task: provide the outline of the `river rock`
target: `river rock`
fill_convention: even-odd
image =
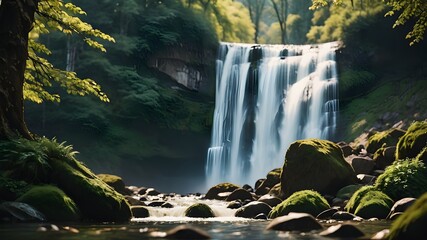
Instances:
[[[372,175],[366,174],[357,174],[357,178],[359,179],[360,183],[364,184],[365,185],[373,185],[375,182],[376,178],[377,177]]]
[[[398,200],[400,201],[396,201],[391,209],[389,214],[388,215],[387,219],[390,219],[393,214],[398,213],[404,212],[407,209],[417,200],[415,198],[411,198],[407,197],[409,198],[405,198]]]
[[[164,203],[159,207],[164,208],[172,208],[175,206],[170,203],[166,202]]]
[[[427,121],[419,121],[411,124],[407,131],[405,135],[402,136],[396,146],[396,158],[398,159],[415,158],[423,149],[423,148],[427,146]]]
[[[267,220],[268,218],[266,214],[262,213],[259,214],[254,217],[254,219],[263,220]]]
[[[426,226],[427,220],[427,191],[418,199],[397,219],[393,223],[390,229],[389,240],[401,239],[424,239],[427,234],[427,230]]]
[[[173,239],[183,239],[187,240],[196,239],[209,239],[211,238],[208,233],[200,229],[193,227],[184,225],[180,225],[166,232],[166,238]]]
[[[329,219],[333,216],[333,214],[337,212],[339,210],[335,208],[331,208],[326,210],[325,210],[318,214],[316,217],[318,219],[324,220]]]
[[[215,217],[215,216],[211,208],[207,205],[203,203],[195,203],[187,208],[185,212],[185,216],[187,217],[202,218],[206,218]]]
[[[148,203],[148,206],[153,207],[160,207],[161,206],[166,202],[162,201],[155,201]]]
[[[149,217],[149,213],[148,209],[143,206],[131,206],[131,210],[133,215],[133,217],[138,218],[144,218]]]
[[[0,219],[6,218],[10,220],[12,220],[16,219],[20,221],[43,221],[47,220],[43,213],[28,204],[19,202],[4,202],[0,203]],[[13,219],[10,218],[12,217]]]
[[[273,208],[274,207],[281,203],[282,201],[281,199],[272,195],[267,194],[262,196],[258,199],[258,201],[263,202],[267,204],[271,207]]]
[[[392,147],[381,148],[376,151],[373,157],[374,162],[375,160],[375,165],[377,169],[379,169],[383,170],[394,162],[396,158],[395,157],[396,147],[394,146],[390,146]]]
[[[218,195],[225,192],[231,192],[239,188],[240,187],[236,185],[231,183],[221,183],[214,186],[209,189],[205,196],[206,199],[212,199],[223,200],[227,197],[222,197]]]
[[[254,191],[254,190],[250,185],[246,184],[245,184],[241,187],[251,193],[255,192]]]
[[[357,216],[348,212],[342,211],[338,211],[334,213],[331,217],[331,219],[337,220],[341,221],[352,220],[357,217]]]
[[[267,179],[263,178],[260,178],[262,179],[258,179],[255,183],[254,188],[257,189],[258,189],[261,184]]]
[[[339,198],[347,200],[351,198],[351,197],[354,193],[355,192],[363,186],[364,185],[358,184],[354,184],[356,185],[349,185],[342,188],[337,192],[336,197]]]
[[[156,196],[160,195],[160,192],[153,188],[149,188],[145,191],[145,195],[150,196]]]
[[[125,198],[130,205],[133,206],[144,206],[146,205],[143,201],[139,200],[135,197],[131,196],[125,196]]]
[[[75,221],[80,219],[80,211],[77,206],[75,202],[69,197],[60,189],[55,186],[47,185],[42,186],[35,186],[15,201],[19,202],[26,203],[32,206],[43,213],[47,220],[54,221]]]
[[[302,191],[296,192],[295,193],[278,205],[273,208],[269,215],[269,218],[275,218],[281,216],[287,215],[291,212],[295,212],[306,213],[313,215],[311,216],[316,216],[322,212],[330,208],[328,203],[325,198],[324,198],[318,193],[314,191],[310,190],[306,190]]]
[[[237,209],[241,207],[242,207],[242,203],[239,201],[232,201],[228,203],[227,208],[233,209]]]
[[[352,168],[344,159],[341,150],[338,145],[330,141],[315,139],[302,140],[296,141],[287,149],[281,177],[281,186],[284,197],[288,197],[295,192],[306,189],[312,189],[321,193],[334,195],[341,188],[348,185],[356,183],[357,179]]]
[[[393,200],[388,196],[382,192],[378,191],[372,186],[364,186],[354,193],[347,204],[345,210],[356,215],[366,219],[372,218],[376,218],[385,219],[390,211],[393,204]]]
[[[321,229],[323,228],[316,220],[312,215],[304,213],[290,213],[286,215],[276,218],[270,222],[266,229],[269,230],[292,231],[308,232],[309,231]]]
[[[279,183],[277,184],[270,189],[268,193],[270,195],[272,195],[279,198],[284,198],[281,188],[281,184]]]
[[[371,157],[367,156],[362,156],[351,155],[345,158],[345,160],[351,165],[353,169],[356,174],[369,174],[373,171],[375,166],[375,162]]]
[[[256,190],[256,193],[259,195],[263,195],[267,193],[266,189],[270,189],[280,182],[280,180],[281,168],[277,168],[272,170],[267,174],[267,176],[265,180],[264,180]]]
[[[405,134],[405,133],[406,132],[400,129],[393,128],[380,132],[378,132],[369,137],[367,147],[366,145],[366,150],[370,153],[375,153],[376,151],[382,147],[396,146],[396,145],[401,137]]]
[[[258,215],[262,213],[266,215],[268,215],[271,210],[271,207],[267,204],[262,202],[254,201],[238,209],[235,214],[236,217],[250,218],[254,218]]]
[[[354,150],[348,143],[344,142],[338,142],[337,144],[341,149],[343,153],[344,158],[345,157],[349,156],[354,153]]]
[[[340,224],[329,227],[328,229],[327,229],[321,232],[319,235],[332,238],[342,238],[349,239],[360,238],[364,236],[364,233],[358,229],[358,228],[353,225],[349,224]]]
[[[239,188],[235,190],[226,198],[226,201],[230,201],[239,200],[243,202],[243,201],[248,200],[253,201],[253,198],[251,193],[246,190],[242,188]]]
[[[146,187],[140,187],[137,192],[139,195],[145,195],[145,193],[146,193],[148,188]]]
[[[98,174],[97,176],[103,181],[113,188],[118,192],[125,195],[129,195],[132,194],[132,191],[131,191],[125,187],[125,184],[123,180],[120,176],[109,174]]]

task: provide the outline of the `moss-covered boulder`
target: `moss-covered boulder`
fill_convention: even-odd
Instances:
[[[330,207],[326,199],[317,192],[310,190],[306,190],[302,191],[296,192],[289,197],[280,204],[274,207],[269,214],[269,218],[274,218],[286,215],[291,212],[297,212],[306,213],[310,214],[315,217],[320,213],[330,208]]]
[[[390,166],[386,168],[385,172],[378,177],[375,183],[375,187],[386,194],[390,197],[395,201],[407,197],[412,197],[416,198],[420,196],[427,191],[427,169],[424,163],[417,159],[409,159],[403,160],[396,161]]]
[[[239,186],[231,183],[221,183],[214,186],[209,189],[205,196],[206,199],[213,199],[222,200],[226,198],[224,197],[222,197],[218,195],[218,194],[226,192],[232,192],[237,189],[240,188]]]
[[[38,210],[44,214],[47,220],[58,221],[74,221],[80,219],[80,214],[78,209],[74,201],[69,197],[60,189],[54,186],[48,185],[43,186],[34,186],[27,192],[17,199],[16,201],[26,203],[34,207]]]
[[[261,195],[267,194],[276,184],[280,183],[281,168],[278,168],[271,170],[267,175],[265,180],[260,184],[256,190],[256,194]]]
[[[421,121],[419,122],[415,122],[411,124],[406,133],[406,134],[401,137],[397,144],[396,155],[396,159],[415,158],[423,149],[423,148],[427,146],[427,121]]]
[[[366,145],[366,150],[370,153],[375,153],[379,148],[383,147],[396,146],[399,140],[405,133],[405,131],[400,129],[394,128],[393,128],[380,132],[378,132],[369,137],[367,147]]]
[[[87,168],[83,165],[75,160],[69,163],[59,160],[52,160],[52,167],[56,170],[52,177],[59,187],[71,197],[76,203],[81,211],[84,218],[97,221],[128,221],[132,216],[128,202],[125,200],[124,196],[120,194],[100,179]]]
[[[389,240],[406,239],[424,239],[427,233],[426,225],[427,221],[427,193],[425,193],[400,216],[394,221],[390,229],[390,233],[388,237]]]
[[[109,174],[98,174],[97,176],[103,181],[113,188],[118,192],[122,194],[130,194],[130,191],[125,188],[125,184],[123,180],[120,176]]]
[[[385,219],[390,211],[391,207],[392,207],[394,202],[390,197],[385,194],[381,192],[376,190],[373,186],[365,186],[356,191],[350,199],[345,207],[345,209],[349,212],[366,219],[373,218]]]
[[[203,203],[197,203],[190,206],[186,209],[185,214],[186,217],[201,218],[206,218],[215,217],[215,216],[211,208],[207,205]]]
[[[331,141],[315,139],[309,139],[305,140],[300,140],[292,143],[288,150],[287,150],[281,176],[281,187],[285,198],[296,192],[301,190],[310,189],[317,191],[323,194],[335,195],[338,190],[343,187],[357,182],[356,176],[351,166],[345,161],[341,150],[339,146]]]

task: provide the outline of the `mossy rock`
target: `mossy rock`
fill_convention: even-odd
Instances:
[[[416,198],[420,196],[427,191],[427,169],[424,163],[417,159],[408,159],[406,160],[400,160],[396,161],[390,166],[385,169],[385,172],[378,177],[375,183],[375,187],[386,194],[390,197],[395,201],[399,200],[406,197],[411,197]]]
[[[286,153],[285,160],[281,176],[281,187],[285,198],[296,192],[301,190],[310,189],[317,191],[323,194],[335,195],[338,190],[347,185],[355,184],[357,180],[356,176],[351,166],[345,160],[339,146],[331,141],[315,139],[309,139],[305,140],[300,140],[292,143]]]
[[[127,192],[125,186],[125,184],[122,178],[119,176],[114,175],[110,174],[98,174],[97,176],[103,181],[113,188],[118,192],[124,194]]]
[[[407,239],[424,239],[426,235],[427,211],[427,193],[424,193],[420,198],[415,201],[405,212],[394,221],[390,229],[390,233],[388,236],[388,240]]]
[[[60,189],[54,186],[48,185],[42,186],[34,186],[27,192],[17,199],[16,201],[26,203],[32,206],[44,214],[47,220],[56,221],[75,221],[80,219],[80,213],[78,208],[73,200],[69,197]]]
[[[411,124],[404,136],[402,136],[397,144],[396,155],[396,159],[415,158],[423,149],[423,148],[427,146],[427,121],[418,121],[420,122],[415,122]]]
[[[219,193],[228,192],[232,192],[240,187],[234,184],[230,183],[221,183],[214,186],[209,189],[205,196],[206,199],[213,199],[222,200],[225,198],[218,196]]]
[[[94,174],[87,168],[76,160],[65,162],[57,159],[50,162],[55,171],[52,177],[55,183],[75,201],[81,211],[84,219],[99,221],[110,221],[115,222],[128,221],[132,216],[129,204],[122,195],[117,192]]]
[[[185,216],[187,217],[202,218],[206,218],[215,217],[215,216],[211,208],[207,205],[203,203],[196,203],[187,208],[185,212]]]
[[[0,202],[3,201],[13,201],[26,192],[31,188],[31,185],[24,181],[20,181],[4,177],[0,175]]]
[[[382,170],[393,163],[396,159],[395,158],[396,147],[394,146],[390,146],[392,147],[383,147],[377,150],[374,154],[373,159],[375,162],[376,169],[380,169]]]
[[[378,133],[376,133],[370,137],[369,136],[368,143],[366,149],[369,153],[374,153],[379,149],[384,146],[396,146],[401,136],[402,137],[405,133],[406,132],[400,129],[392,128]]]
[[[355,192],[347,204],[345,208],[349,212],[366,219],[373,218],[385,219],[390,211],[391,207],[392,207],[394,202],[390,197],[385,194],[381,192],[376,190],[372,186],[362,187],[362,188]]]
[[[317,192],[310,190],[305,190],[296,192],[288,198],[278,205],[273,208],[269,214],[269,218],[275,218],[281,216],[287,215],[291,212],[298,212],[307,213],[316,216],[320,213],[330,208],[330,207],[326,199]]]
[[[336,197],[342,199],[347,200],[351,198],[354,193],[362,187],[362,185],[358,184],[354,184],[356,185],[349,185],[342,188],[337,192]]]

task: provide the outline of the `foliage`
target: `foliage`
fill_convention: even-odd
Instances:
[[[427,3],[423,0],[383,0],[383,2],[392,8],[384,16],[393,16],[396,12],[400,12],[400,14],[392,27],[394,28],[398,26],[406,24],[408,22],[415,22],[413,26],[411,31],[405,37],[410,40],[410,46],[423,40],[427,27]],[[312,10],[329,5],[331,2],[336,5],[342,6],[345,5],[343,0],[313,0],[313,5],[309,8]],[[356,4],[354,4],[355,1],[351,0],[351,4],[354,10]],[[369,0],[367,4],[372,3]],[[363,5],[363,0],[360,5]]]
[[[404,160],[396,160],[392,165],[387,167],[384,173],[379,176],[375,183],[375,187],[389,196],[396,201],[406,197],[412,197],[416,198],[420,196],[427,191],[427,169],[424,163],[417,159],[408,159]]]
[[[24,181],[20,181],[5,177],[1,175],[0,176],[0,201],[15,201],[18,197],[22,195],[27,191],[28,191],[31,186],[31,185]]]
[[[281,216],[287,215],[291,212],[297,212],[308,213],[314,216],[316,216],[323,211],[329,209],[330,207],[328,203],[325,198],[321,196],[318,192],[310,190],[299,191],[294,193],[288,198],[278,205],[272,209],[269,215],[269,218],[275,218]]]
[[[54,86],[54,83],[66,89],[67,93],[82,96],[89,94],[94,95],[103,101],[110,101],[107,97],[101,90],[99,85],[94,81],[90,79],[80,79],[75,72],[61,70],[55,67],[45,58],[40,56],[40,54],[50,55],[51,52],[44,44],[37,41],[41,34],[46,34],[56,30],[68,35],[75,34],[82,36],[84,42],[91,47],[98,49],[105,52],[106,51],[103,45],[95,39],[99,39],[114,42],[113,38],[97,29],[95,29],[89,24],[80,20],[76,15],[82,15],[86,13],[80,8],[71,3],[66,3],[62,0],[43,0],[39,2],[33,29],[30,33],[28,45],[28,50],[29,58],[27,62],[27,68],[25,73],[24,94],[25,99],[40,103],[45,100],[52,101],[60,101],[60,96],[56,93],[51,93],[48,89]]]
[[[5,176],[12,178],[26,181],[36,183],[49,181],[51,175],[53,170],[49,161],[50,157],[67,161],[70,159],[75,159],[74,157],[77,152],[72,150],[72,146],[64,144],[66,142],[58,143],[55,138],[51,140],[43,137],[35,141],[24,139],[23,138],[9,141],[4,141],[0,142],[0,169],[3,171]]]
[[[80,212],[74,201],[70,198],[60,189],[54,186],[48,185],[42,186],[35,186],[16,200],[20,202],[26,203],[34,207],[41,212],[46,216],[47,220],[54,221],[75,221],[80,219]]]

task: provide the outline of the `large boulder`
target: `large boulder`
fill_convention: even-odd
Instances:
[[[390,166],[386,168],[385,172],[378,177],[375,183],[375,187],[379,190],[383,192],[396,201],[406,197],[412,197],[416,198],[420,196],[427,191],[427,169],[424,163],[417,159],[409,159],[405,160],[400,160],[396,161]]]
[[[230,201],[239,200],[242,202],[247,201],[245,200],[253,201],[253,197],[251,193],[246,190],[242,188],[239,188],[235,190],[226,198],[226,201]]]
[[[209,189],[205,196],[206,199],[213,199],[222,200],[226,198],[219,195],[220,194],[226,192],[232,192],[240,187],[234,184],[230,183],[221,183],[214,186]]]
[[[124,196],[117,192],[98,177],[82,164],[74,159],[68,162],[54,158],[51,162],[51,166],[56,170],[52,175],[52,178],[57,185],[69,196],[75,201],[82,214],[83,218],[96,221],[114,221],[112,222],[128,221],[132,216],[130,207]]]
[[[80,219],[80,213],[74,201],[69,197],[61,190],[54,186],[48,185],[43,186],[35,186],[16,200],[19,202],[27,203],[43,213],[47,220],[52,221],[75,221]]]
[[[426,222],[427,224],[427,193],[425,193],[400,216],[394,221],[390,229],[390,233],[388,239],[392,240],[401,239],[424,239],[427,233]]]
[[[263,195],[268,193],[276,184],[280,183],[281,168],[278,168],[271,170],[267,175],[266,179],[259,185],[255,192],[258,195]]]
[[[292,143],[286,153],[285,159],[281,176],[281,186],[284,197],[288,197],[293,193],[301,190],[310,189],[317,191],[323,194],[327,194],[334,195],[340,188],[357,182],[356,176],[351,166],[345,161],[341,150],[339,146],[331,141],[315,139],[308,139],[306,140],[300,140]]]
[[[373,135],[369,137],[368,142],[366,149],[369,153],[374,153],[380,148],[384,146],[388,147],[391,146],[395,146],[398,142],[400,137],[402,137],[405,133],[405,131],[400,129],[394,128],[393,128],[380,132],[378,132]]]
[[[396,148],[395,146],[390,146],[392,147],[387,147],[378,149],[375,153],[373,157],[377,169],[384,169],[388,166],[392,164],[395,160],[395,156]]]
[[[305,190],[303,191],[295,192],[295,193],[278,205],[273,208],[269,214],[269,218],[274,218],[288,214],[291,212],[295,212],[306,213],[316,216],[322,212],[330,208],[330,207],[326,199],[316,192],[311,190]]]
[[[211,208],[207,205],[203,203],[195,203],[187,208],[185,212],[185,216],[187,217],[200,218],[206,218],[215,217],[215,216]]]
[[[345,209],[349,212],[366,219],[373,218],[385,219],[394,203],[392,199],[385,194],[379,191],[375,190],[375,188],[371,186],[365,186],[356,191],[350,199],[345,207]]]
[[[374,170],[375,166],[375,162],[371,157],[367,156],[361,156],[351,155],[345,158],[345,160],[351,165],[353,169],[356,174],[369,174]]]
[[[397,144],[396,155],[396,159],[415,158],[423,149],[423,148],[427,146],[427,121],[420,122],[415,122],[411,124],[406,133],[406,134],[401,137]]]

